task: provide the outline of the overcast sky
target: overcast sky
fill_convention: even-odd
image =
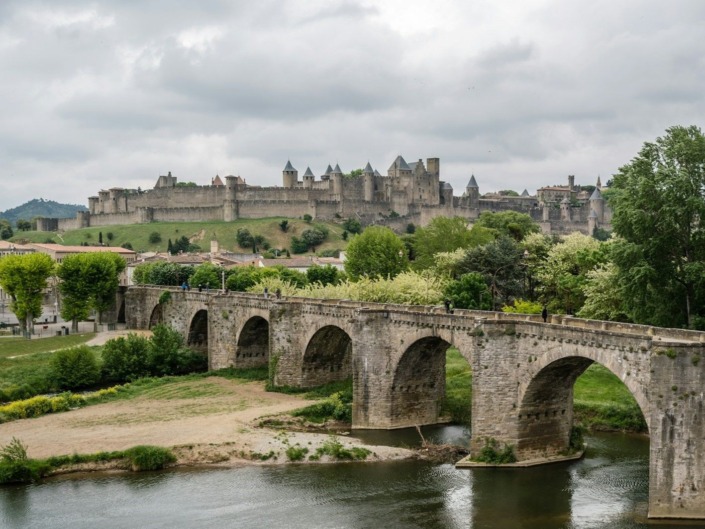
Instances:
[[[102,187],[152,188],[159,175],[170,171],[181,180],[207,184],[214,175],[240,174],[250,184],[279,185],[287,158],[302,174],[308,165],[319,176],[328,164],[339,163],[345,173],[370,163],[384,174],[398,153],[408,161],[440,157],[441,179],[450,182],[458,196],[474,172],[482,193],[502,189],[524,190],[565,182],[568,174],[576,174],[576,183],[593,184],[599,174],[603,182],[642,147],[673,125],[705,125],[705,0],[476,0],[472,1],[354,0],[249,1],[221,0],[108,0],[91,2],[75,0],[0,0],[0,211],[37,197],[83,204]]]

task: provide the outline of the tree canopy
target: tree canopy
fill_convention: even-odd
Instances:
[[[53,261],[48,255],[39,253],[20,255],[10,255],[0,258],[0,286],[10,297],[12,301],[10,307],[17,317],[23,331],[31,331],[33,326],[32,320],[42,315],[42,300],[43,292],[47,285],[47,280],[52,274],[54,267]]]
[[[346,254],[345,270],[352,280],[356,280],[362,277],[377,278],[394,277],[408,268],[408,259],[405,246],[401,239],[389,228],[377,226],[372,226],[363,231],[363,233],[353,237],[348,246]]]
[[[622,238],[615,246],[614,261],[618,268],[619,282],[623,290],[627,310],[636,321],[658,325],[705,328],[705,176],[705,137],[697,126],[668,128],[665,135],[645,144],[633,160],[619,169],[613,178],[610,204],[613,210],[612,224],[614,232]]]
[[[110,252],[99,252],[72,255],[65,258],[57,270],[58,277],[62,280],[59,286],[63,296],[62,310],[62,317],[73,320],[74,329],[77,329],[77,321],[86,317],[89,308],[95,310],[98,315],[98,321],[102,320],[102,314],[114,304],[116,291],[119,285],[119,277],[126,266],[125,260],[117,254]]]
[[[513,211],[505,211],[496,213],[485,211],[480,216],[475,224],[486,228],[490,228],[498,231],[500,235],[510,236],[517,241],[522,241],[529,233],[536,233],[540,231],[539,227],[528,214],[521,213]]]
[[[494,239],[494,232],[481,226],[474,226],[468,230],[467,221],[460,217],[435,217],[426,227],[417,229],[413,236],[414,261],[412,266],[417,270],[424,270],[433,266],[435,261],[434,255],[443,252],[452,252],[460,248],[468,248],[488,243]]]

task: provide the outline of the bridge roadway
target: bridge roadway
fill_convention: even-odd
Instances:
[[[546,324],[539,316],[460,310],[448,315],[443,307],[409,306],[347,301],[298,298],[274,299],[255,294],[187,291],[165,287],[131,287],[126,294],[127,328],[147,329],[160,321],[182,332],[190,345],[207,352],[210,368],[269,366],[271,381],[276,385],[307,387],[353,377],[353,428],[389,429],[436,423],[445,389],[445,352],[453,344],[473,368],[471,452],[477,453],[489,439],[514,446],[518,461],[543,460],[567,451],[573,419],[573,383],[592,362],[600,363],[620,378],[636,399],[648,424],[650,441],[649,517],[705,519],[705,360],[705,332],[589,320],[553,315]],[[162,298],[165,291],[171,293],[168,302]]]

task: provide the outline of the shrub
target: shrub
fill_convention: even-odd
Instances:
[[[516,462],[516,458],[513,445],[506,444],[500,451],[499,444],[494,438],[485,438],[485,445],[481,450],[480,455],[473,460],[492,464],[507,464]]]
[[[149,243],[153,244],[157,244],[161,242],[162,239],[160,233],[155,231],[156,232],[151,232],[148,238]]]
[[[101,375],[100,368],[93,352],[88,346],[84,345],[68,349],[58,351],[51,356],[50,371],[50,375],[59,389],[79,389],[95,385],[100,381]]]
[[[153,335],[150,340],[147,361],[147,366],[151,375],[158,376],[173,375],[198,371],[205,371],[207,367],[207,357],[203,354],[194,352],[184,347],[184,340],[180,333],[164,325],[156,325],[153,329]]]
[[[297,237],[292,237],[291,242],[291,252],[295,254],[299,254],[306,253],[309,247],[308,243],[304,240]]]
[[[310,421],[320,423],[330,419],[346,422],[352,422],[352,390],[348,390],[334,393],[329,397],[322,401],[307,407],[291,412],[294,417],[302,417]]]
[[[289,446],[286,450],[286,454],[288,459],[293,462],[294,461],[302,461],[308,452],[308,448],[302,447],[298,444],[293,446]]]
[[[121,337],[107,341],[103,349],[103,365],[102,369],[104,378],[109,381],[119,382],[132,381],[150,374],[147,357],[149,351],[150,343],[148,339],[132,333],[125,337]]]
[[[303,220],[307,223],[311,223],[313,218],[312,217],[310,214],[304,214],[303,216]]]
[[[328,455],[334,459],[345,460],[365,460],[371,452],[370,450],[360,447],[356,447],[346,448],[336,437],[331,436],[323,445],[316,450],[316,456]]]
[[[357,234],[361,233],[362,229],[361,224],[359,220],[353,218],[349,218],[343,222],[343,226],[344,230],[350,233]]]
[[[144,445],[139,445],[125,451],[125,455],[130,462],[133,470],[140,471],[160,470],[164,468],[168,465],[176,462],[176,458],[170,450],[160,447]]]
[[[282,220],[279,224],[281,231],[286,233],[288,230],[289,229],[288,220]]]

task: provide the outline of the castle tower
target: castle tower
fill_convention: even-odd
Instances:
[[[602,197],[600,190],[596,187],[594,191],[589,200],[589,205],[592,211],[593,209],[597,215],[597,219],[600,224],[604,222],[604,200]]]
[[[343,197],[343,174],[338,164],[336,164],[335,168],[331,171],[330,176],[333,183],[333,194],[336,195],[337,200],[342,201]]]
[[[225,177],[225,198],[223,208],[223,221],[229,222],[238,219],[237,204],[237,176],[230,175]]]
[[[479,187],[477,183],[473,174],[471,178],[466,187],[465,195],[467,198],[469,207],[474,208],[479,208]]]
[[[374,171],[371,166],[369,161],[363,170],[363,177],[364,199],[367,202],[372,202],[374,198]]]
[[[309,166],[307,168],[303,176],[303,187],[306,189],[312,189],[315,176],[314,175]]]
[[[88,198],[88,203],[89,211],[91,214],[95,214],[99,212],[99,197],[97,196],[92,196]]]
[[[283,186],[286,188],[294,188],[298,180],[298,172],[292,165],[288,159],[286,166],[283,171]]]
[[[542,218],[543,222],[549,222],[550,220],[550,206],[543,202],[542,203],[541,201],[540,206],[542,209]]]
[[[595,231],[599,226],[598,215],[594,209],[592,209],[588,217],[588,227],[589,235],[593,235]]]
[[[440,178],[440,158],[427,158],[427,171],[436,179]]]
[[[561,215],[561,221],[571,221],[571,209],[569,200],[565,196],[560,203]]]
[[[440,182],[439,187],[440,185],[440,204],[449,207],[453,207],[453,189],[451,184],[447,182]]]
[[[596,188],[602,190],[602,186],[600,176],[597,177]]]
[[[575,188],[575,176],[573,175],[568,175],[568,186],[570,191],[573,191]]]

